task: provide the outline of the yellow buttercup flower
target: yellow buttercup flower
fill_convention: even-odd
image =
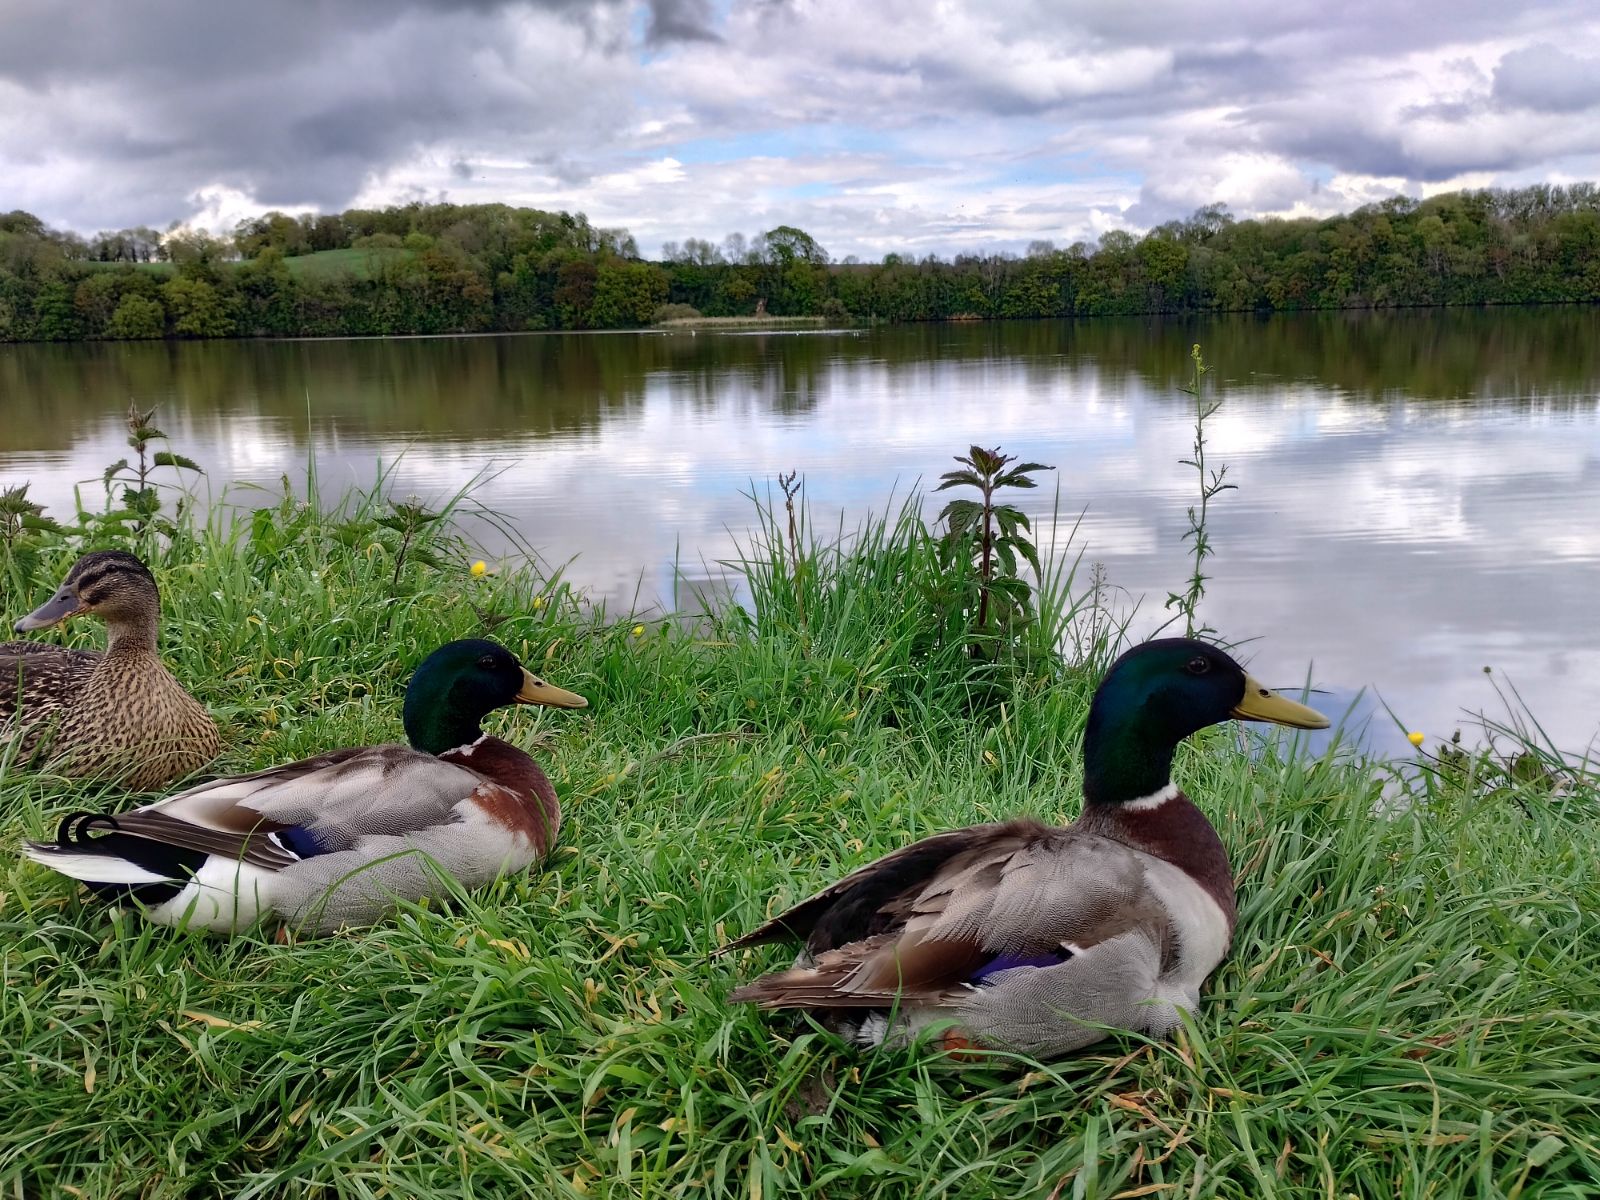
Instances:
[[[633,626],[631,633],[634,638],[643,636],[646,627],[642,624],[637,624]]]
[[[534,611],[541,611],[545,604],[545,600],[543,596],[535,596],[532,601],[532,607]]]
[[[1408,734],[1408,739],[1414,747],[1421,747],[1425,739],[1425,735],[1419,731],[1414,731]]]
[[[472,563],[470,569],[470,574],[475,577],[480,577],[486,574],[487,570],[487,566],[484,561],[479,560]]]

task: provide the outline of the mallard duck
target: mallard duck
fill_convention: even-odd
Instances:
[[[80,614],[96,616],[107,624],[108,640],[104,654],[27,642],[0,643],[0,744],[20,734],[17,762],[37,761],[72,777],[101,779],[136,790],[155,789],[204,766],[219,752],[218,730],[212,718],[169,672],[157,650],[161,601],[154,577],[141,559],[121,551],[96,551],[80,556],[53,597],[14,625],[18,633],[43,629]]]
[[[1188,735],[1231,717],[1307,729],[1327,727],[1327,718],[1258,684],[1224,651],[1193,639],[1169,638],[1139,644],[1116,660],[1093,697],[1084,740],[1084,806],[1074,824],[1056,828],[1025,818],[929,836],[867,865],[717,952],[782,940],[804,942],[799,964],[733,991],[731,999],[773,1008],[807,1008],[858,1044],[875,1044],[944,1023],[946,1048],[1006,1049],[1044,1058],[1082,1048],[1117,1028],[1166,1036],[1198,1002],[1199,989],[1228,950],[1235,923],[1235,891],[1226,852],[1211,823],[1169,778],[1176,746]]]
[[[310,934],[375,923],[401,900],[446,894],[444,876],[469,889],[540,860],[553,844],[561,820],[558,799],[548,779],[529,754],[480,729],[489,711],[516,703],[583,709],[588,701],[531,675],[502,645],[471,638],[449,643],[429,655],[414,673],[406,692],[402,718],[410,745],[391,744],[341,750],[244,776],[220,779],[116,816],[77,812],[62,819],[55,842],[26,844],[28,858],[85,883],[103,900],[137,899],[150,921],[230,933],[269,919]]]

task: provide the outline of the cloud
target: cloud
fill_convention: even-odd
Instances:
[[[720,37],[712,29],[712,14],[710,0],[651,0],[649,6],[650,14],[647,41],[656,46],[685,41],[721,41]]]
[[[423,196],[584,210],[598,223],[630,225],[647,252],[665,241],[798,224],[840,256],[1014,249],[1042,237],[1064,244],[1113,228],[1143,228],[1217,201],[1239,214],[1320,215],[1401,191],[1600,175],[1600,15],[1581,0],[1547,0],[1513,9],[1479,0],[1325,6],[1315,0],[1222,0],[1203,9],[1175,0],[1115,6],[1084,0],[720,0],[297,0],[275,5],[216,5],[197,0],[84,0],[69,19],[44,0],[11,0],[0,45],[0,202],[82,230],[224,215],[266,206],[336,208]]]
[[[1576,113],[1600,103],[1600,59],[1575,56],[1548,44],[1541,43],[1509,53],[1502,58],[1495,72],[1493,91],[1495,100],[1509,107],[1519,107],[1547,113]]]
[[[627,12],[621,7],[569,3],[352,3],[343,5],[215,6],[196,0],[169,0],[135,10],[103,4],[77,21],[43,20],[45,5],[24,5],[0,46],[0,86],[10,112],[27,115],[14,125],[0,121],[0,161],[49,167],[31,179],[58,220],[98,224],[180,217],[197,188],[221,186],[245,191],[265,205],[340,207],[370,179],[423,148],[454,142],[461,160],[483,147],[517,139],[537,113],[546,152],[581,145],[630,109],[625,54]]]

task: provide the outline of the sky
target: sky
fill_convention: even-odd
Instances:
[[[267,209],[332,211],[415,200],[505,203],[585,212],[596,225],[628,227],[648,257],[666,242],[800,226],[836,258],[1024,250],[1033,241],[1090,242],[1110,228],[1138,231],[1220,201],[1236,215],[1327,215],[1392,195],[1600,178],[1600,6],[1593,0],[1406,0],[1215,0],[1208,4],[1152,0],[269,0],[248,4],[199,0],[0,0],[0,211],[20,208],[77,232],[179,222],[219,231]]]

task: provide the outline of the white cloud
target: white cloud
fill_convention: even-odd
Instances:
[[[187,218],[218,225],[272,205],[337,207],[443,196],[585,210],[598,224],[628,224],[648,252],[664,241],[799,224],[837,255],[1019,249],[1038,237],[1065,244],[1115,228],[1143,228],[1219,200],[1239,214],[1325,215],[1390,195],[1600,174],[1600,14],[1580,0],[1550,0],[1509,10],[1485,0],[1329,7],[1306,0],[1232,0],[1202,9],[1173,0],[1134,5],[1028,0],[649,0],[356,0],[269,19],[254,8],[172,0],[150,10],[99,0],[69,28],[43,0],[13,3],[0,56],[0,202],[79,229]]]

